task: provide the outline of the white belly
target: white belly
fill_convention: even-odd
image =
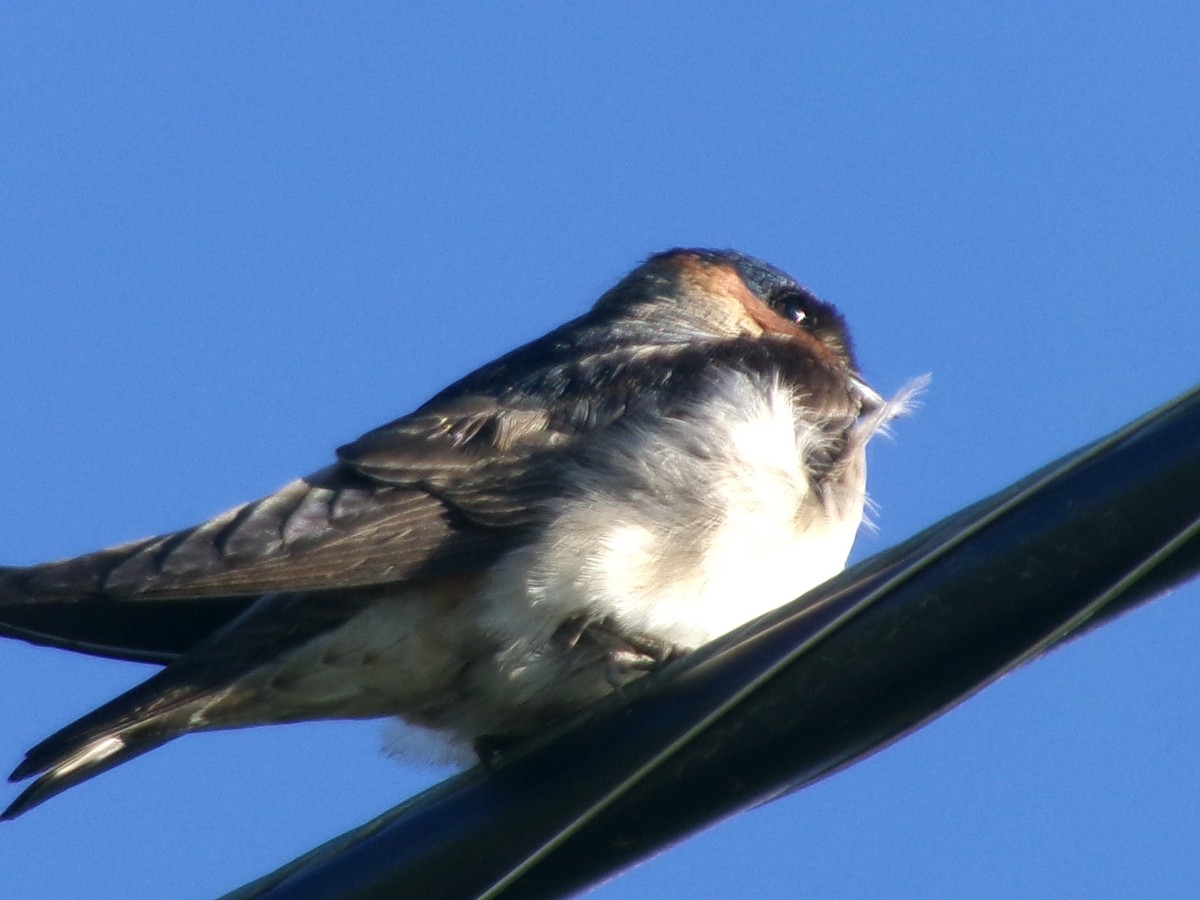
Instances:
[[[482,734],[526,734],[609,693],[612,687],[603,658],[582,653],[555,635],[565,622],[600,621],[621,634],[645,636],[683,651],[694,648],[802,594],[842,570],[861,521],[865,502],[865,445],[873,433],[904,410],[919,382],[844,433],[819,429],[792,392],[761,376],[733,373],[714,383],[711,394],[672,418],[657,417],[615,428],[580,458],[567,479],[577,487],[548,508],[545,526],[525,545],[507,554],[484,579],[477,609],[481,633],[492,649],[465,667],[455,682],[460,702],[421,723],[441,730],[451,749],[467,758],[471,739]],[[824,460],[821,478],[811,478],[805,461]],[[829,468],[829,441],[842,457]]]
[[[580,615],[609,619],[630,632],[647,635],[685,649],[693,648],[802,594],[842,569],[861,520],[865,498],[862,447],[853,448],[851,461],[836,481],[816,487],[805,470],[805,462],[828,437],[805,418],[789,390],[760,377],[732,373],[715,384],[712,394],[678,417],[625,428],[579,464],[579,490],[556,503],[546,529],[535,541],[502,561],[488,597],[489,626],[509,641],[508,655],[518,667],[562,621]]]

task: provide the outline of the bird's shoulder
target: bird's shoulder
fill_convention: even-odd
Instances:
[[[686,340],[619,340],[564,348],[552,335],[482,368],[444,390],[414,412],[372,430],[336,450],[339,464],[378,482],[439,488],[480,477],[489,481],[572,450],[633,413],[641,418],[674,414],[721,380],[723,372],[739,371],[802,386],[808,405],[819,411],[856,413],[858,400],[848,391],[844,374],[776,339],[750,336],[724,337],[702,335]]]

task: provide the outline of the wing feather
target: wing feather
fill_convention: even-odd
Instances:
[[[624,353],[551,354],[548,363],[514,379],[513,358],[505,357],[451,387],[417,410],[339,449],[337,463],[257,501],[235,508],[195,527],[62,561],[23,569],[0,570],[0,630],[43,643],[154,660],[197,641],[263,593],[345,590],[450,573],[471,574],[488,566],[538,523],[546,501],[562,492],[562,463],[587,446],[590,437],[633,413],[635,418],[676,415],[714,373],[738,365],[749,371],[775,371],[787,381],[813,386],[807,404],[853,417],[858,401],[846,393],[844,376],[779,340],[757,337],[626,348]],[[192,627],[176,628],[169,639],[138,631],[139,611],[160,602],[188,607],[184,601],[211,601],[214,611],[191,610]],[[160,628],[162,616],[146,616],[147,623]]]

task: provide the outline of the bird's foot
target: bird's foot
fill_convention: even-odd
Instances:
[[[502,755],[521,743],[521,738],[515,735],[493,734],[484,734],[476,737],[472,743],[472,749],[483,767],[489,770],[493,770],[497,761]]]

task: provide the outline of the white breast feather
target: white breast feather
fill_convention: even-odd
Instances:
[[[803,593],[842,570],[865,508],[865,443],[892,418],[906,410],[921,380],[858,420],[847,432],[843,476],[814,487],[804,470],[806,457],[824,457],[826,436],[803,401],[773,378],[732,372],[714,380],[709,393],[670,419],[649,411],[640,422],[630,418],[604,432],[565,475],[575,488],[548,508],[544,530],[498,563],[479,602],[479,623],[495,653],[474,661],[458,676],[464,696],[432,722],[438,733],[403,726],[392,729],[391,750],[412,751],[414,738],[421,738],[422,756],[469,762],[473,738],[481,734],[529,733],[551,718],[596,700],[612,689],[604,667],[576,657],[554,635],[563,623],[580,616],[610,620],[619,630],[658,639],[681,649],[692,649]],[[438,750],[429,753],[429,736]]]
[[[805,592],[843,569],[865,506],[862,477],[856,477],[818,497],[803,470],[804,461],[826,437],[805,415],[804,402],[776,380],[744,373],[732,373],[714,382],[712,393],[675,418],[628,425],[609,436],[579,465],[577,492],[557,502],[543,535],[502,561],[487,599],[490,628],[512,642],[508,657],[519,667],[562,621],[582,613],[615,620],[624,629],[670,642],[681,648],[693,648]],[[863,448],[871,433],[904,408],[908,395],[893,402],[872,427],[852,431],[849,464],[858,476],[863,474]]]

